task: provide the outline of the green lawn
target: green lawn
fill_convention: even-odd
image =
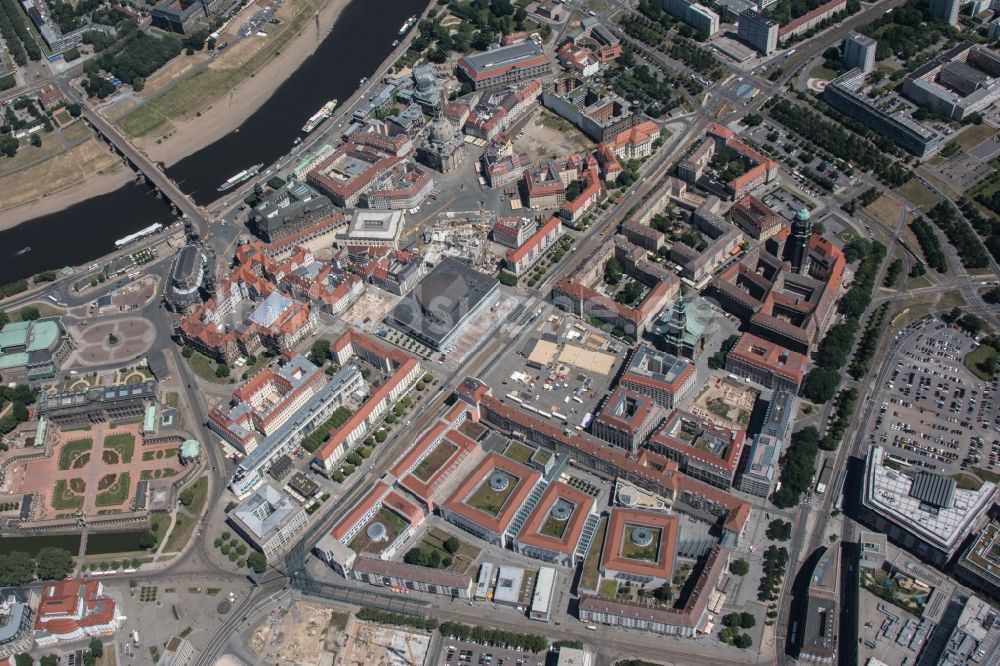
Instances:
[[[78,456],[84,452],[92,450],[93,445],[93,439],[86,439],[73,440],[66,443],[61,447],[58,464],[59,470],[66,470],[70,469],[72,461]]]
[[[67,510],[71,509],[76,510],[81,509],[84,501],[83,497],[74,495],[68,489],[65,480],[58,480],[55,485],[52,498],[52,508],[55,510]]]
[[[208,484],[208,477],[203,474],[191,487],[194,496],[192,504],[186,509],[195,516],[199,516],[204,507],[207,498]]]
[[[974,473],[980,478],[985,481],[993,483],[1000,483],[1000,473],[978,467],[972,467],[971,470]]]
[[[113,486],[97,496],[95,502],[97,506],[116,506],[125,502],[128,494],[130,482],[130,476],[128,472],[120,473]]]
[[[221,378],[216,376],[217,363],[199,352],[194,352],[188,361],[192,369],[201,378],[213,383],[222,384],[226,384],[230,383],[229,378],[225,377]]]
[[[508,478],[508,485],[502,491],[495,491],[490,484],[490,479],[493,475],[493,471],[483,480],[475,491],[469,497],[466,503],[470,506],[494,516],[498,515],[509,497],[520,482],[518,478],[506,472],[495,469]]]
[[[504,455],[509,458],[523,464],[527,464],[535,450],[520,442],[512,441],[504,451]]]
[[[443,544],[451,535],[437,528],[431,528],[418,545],[424,549],[437,550],[442,559],[447,556],[454,558],[452,564],[447,570],[459,573],[466,573],[471,569],[473,562],[479,557],[480,549],[460,539],[460,545],[458,551],[452,555],[444,549]]]
[[[992,375],[985,366],[988,363],[996,363],[998,356],[998,351],[992,346],[985,344],[981,344],[966,355],[964,359],[964,363],[967,368],[980,379],[988,381],[992,379]]]
[[[982,486],[982,482],[974,476],[963,473],[959,473],[952,476],[952,477],[956,482],[958,488],[966,490],[977,490]]]
[[[178,512],[174,526],[167,539],[163,552],[176,552],[182,549],[188,543],[198,520]]]
[[[962,151],[967,151],[974,147],[983,141],[992,137],[997,133],[996,129],[986,124],[980,125],[971,125],[961,132],[953,141],[960,147]]]
[[[639,561],[656,562],[658,558],[659,543],[661,539],[662,533],[661,529],[647,526],[630,526],[626,526],[624,538],[622,540],[622,548],[621,555],[626,558]],[[652,532],[653,540],[648,546],[638,546],[632,540],[632,535],[633,531],[638,529],[646,529]]]
[[[121,457],[121,462],[125,463],[129,463],[133,457],[135,438],[131,433],[118,433],[106,437],[104,441],[104,449],[112,449],[118,452]]]
[[[607,517],[603,516],[600,520],[594,539],[591,545],[585,561],[580,581],[580,586],[582,589],[595,590],[598,584],[599,576],[599,566],[605,540],[607,525]]]
[[[539,530],[541,534],[553,537],[557,539],[561,539],[570,520],[561,521],[550,515],[546,519]]]
[[[446,440],[442,440],[414,469],[413,474],[420,480],[425,482],[438,471],[441,467],[454,453],[458,449],[455,445]]]
[[[168,407],[174,408],[178,408],[179,398],[179,394],[175,392],[168,392],[165,397],[165,402]]]
[[[921,207],[923,212],[929,211],[941,200],[930,190],[923,185],[916,179],[912,179],[895,190],[903,196],[915,204]]]

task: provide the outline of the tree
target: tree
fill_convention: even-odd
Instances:
[[[375,439],[377,443],[381,443],[385,441],[387,437],[387,434],[385,430],[380,430],[375,433]]]
[[[25,653],[21,653],[14,656],[14,662],[15,666],[32,666],[34,662],[33,658],[29,654]]]
[[[31,306],[24,306],[19,311],[19,316],[22,321],[36,320],[40,318],[40,314],[39,310],[35,307]]]
[[[613,285],[619,284],[623,274],[621,266],[616,257],[611,257],[607,262],[605,266],[604,277],[606,283]]]
[[[662,602],[670,602],[673,598],[673,591],[669,582],[668,581],[653,591],[653,597]]]
[[[93,657],[98,658],[102,657],[104,652],[103,642],[97,637],[91,639],[88,646],[90,653]]]
[[[39,662],[40,666],[58,666],[59,660],[57,656],[50,654],[51,655],[46,655],[40,658]]]
[[[0,329],[8,323],[9,323],[9,318],[5,311],[0,310]],[[988,299],[987,302],[991,302]]]
[[[148,550],[157,546],[157,536],[151,531],[148,530],[139,537],[139,547],[144,550]]]
[[[733,640],[733,645],[741,649],[746,649],[752,646],[752,638],[748,634],[742,633],[735,636]]]
[[[254,551],[247,557],[247,564],[254,572],[259,574],[265,572],[267,565],[267,559],[263,554],[258,551]]]
[[[506,286],[515,286],[518,280],[516,276],[512,274],[505,271],[500,271],[498,278],[500,283]]]
[[[778,541],[787,541],[791,536],[791,530],[792,526],[791,522],[787,522],[780,519],[775,519],[769,523],[766,533],[767,537],[770,539]]]
[[[450,554],[455,554],[460,547],[460,542],[455,536],[451,536],[443,542],[443,548]]]
[[[740,619],[739,624],[741,628],[746,629],[751,628],[755,626],[755,617],[752,613],[746,612],[742,612],[740,615]]]
[[[37,575],[40,579],[45,580],[63,579],[73,568],[73,559],[70,551],[58,548],[46,547],[40,549],[36,557]]]
[[[35,563],[31,557],[26,553],[14,551],[4,556],[0,556],[0,586],[19,586],[31,581],[34,577],[35,571]]]
[[[739,559],[730,563],[730,572],[735,575],[740,576],[746,575],[749,571],[749,565],[747,561],[743,559]]]
[[[186,507],[189,507],[193,503],[194,499],[194,492],[192,488],[188,488],[180,493],[179,499],[180,503]]]
[[[831,399],[836,391],[837,386],[840,380],[840,375],[837,370],[820,367],[815,367],[807,375],[804,388],[804,393],[809,399],[819,403],[824,403]]]
[[[331,351],[330,353],[331,344],[329,340],[320,338],[312,344],[311,353],[313,361],[318,365],[322,365],[331,358]]]

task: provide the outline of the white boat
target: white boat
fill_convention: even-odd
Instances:
[[[368,78],[367,77],[363,77],[359,80],[359,84],[362,85],[367,82]]]
[[[260,163],[249,168],[243,170],[228,179],[217,188],[217,192],[224,192],[247,180],[255,175],[263,168],[264,164]]]
[[[326,103],[314,114],[310,117],[301,129],[301,131],[308,134],[326,119],[330,117],[337,106],[339,100],[335,99]]]
[[[404,35],[417,21],[417,16],[412,16],[406,20],[402,26],[399,32],[400,35]]]

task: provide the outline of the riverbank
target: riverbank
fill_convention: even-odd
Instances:
[[[279,18],[286,9],[286,30],[269,38],[274,41],[252,51],[254,37],[244,39],[202,70],[179,82],[142,106],[119,119],[121,128],[133,137],[133,142],[153,160],[169,166],[232,132],[265,103],[280,85],[313,53],[330,32],[350,0],[303,0],[303,4],[287,3],[278,13]],[[230,90],[220,98],[208,91]]]

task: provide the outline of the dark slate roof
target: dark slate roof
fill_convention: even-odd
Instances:
[[[950,478],[927,472],[919,472],[914,480],[910,490],[910,495],[924,503],[939,508],[951,507],[956,484],[955,480]]]

